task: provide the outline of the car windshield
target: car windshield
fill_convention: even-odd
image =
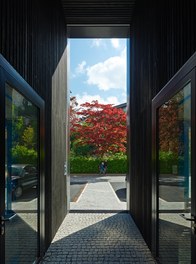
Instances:
[[[14,176],[20,176],[22,171],[22,168],[18,167],[12,167],[11,170],[11,175]]]

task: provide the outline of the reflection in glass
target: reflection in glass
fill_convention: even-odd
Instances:
[[[38,111],[36,107],[14,89],[7,84],[6,85],[6,115],[5,140],[6,144],[5,163],[6,172],[5,179],[6,186],[5,193],[5,205],[6,209],[5,214],[5,218],[7,219],[5,227],[5,264],[24,263],[33,263],[37,257],[38,227],[38,166]]]
[[[191,263],[191,224],[182,217],[182,214],[190,217],[191,201],[191,118],[191,85],[187,84],[184,88],[168,101],[159,108],[159,253],[160,263]]]

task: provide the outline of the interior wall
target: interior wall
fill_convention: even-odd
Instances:
[[[149,1],[137,0],[135,8],[131,38],[131,85],[129,107],[130,105],[130,117],[131,137],[130,148],[131,152],[130,175],[130,211],[135,221],[150,248],[151,246],[151,228],[153,221],[153,215],[157,212],[152,211],[152,203],[154,199],[153,186],[151,169],[151,140],[152,136],[151,127],[151,100],[196,50],[196,32],[195,28],[196,22],[196,5],[195,0],[186,1],[182,0],[171,1],[167,0],[155,1],[151,0]]]
[[[46,114],[45,118],[46,122],[45,149],[45,174],[46,178],[45,182],[46,198],[46,230],[46,246],[48,246],[56,232],[66,213],[65,200],[63,193],[65,189],[64,172],[64,168],[61,166],[50,167],[53,161],[60,160],[63,152],[64,155],[64,144],[51,145],[51,142],[58,142],[58,133],[53,131],[57,128],[61,138],[65,130],[65,123],[61,119],[56,120],[56,113],[61,110],[64,111],[65,107],[63,100],[65,98],[65,81],[61,79],[63,75],[66,76],[66,66],[63,60],[65,60],[66,38],[66,27],[61,5],[59,1],[29,0],[28,1],[20,0],[15,1],[11,0],[0,0],[0,52],[16,70],[35,90],[45,101],[46,110]],[[51,149],[55,155],[51,156]],[[53,123],[53,129],[50,128]]]

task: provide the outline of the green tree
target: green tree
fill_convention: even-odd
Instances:
[[[28,148],[34,148],[35,146],[35,133],[33,127],[32,127],[29,125],[30,126],[26,127],[23,133],[22,140],[23,138],[23,145],[27,147]]]

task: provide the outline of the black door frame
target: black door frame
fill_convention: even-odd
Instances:
[[[158,255],[158,247],[159,249],[158,240],[158,205],[159,205],[158,201],[159,197],[158,188],[158,174],[157,172],[158,164],[158,111],[159,107],[167,101],[174,95],[184,87],[187,83],[191,82],[191,140],[192,144],[191,153],[191,176],[192,174],[191,183],[191,194],[192,192],[191,201],[191,214],[196,217],[196,178],[195,174],[196,170],[195,162],[196,156],[196,146],[195,148],[196,140],[196,131],[195,127],[196,109],[195,103],[196,99],[195,97],[196,93],[196,52],[190,58],[183,66],[173,77],[152,100],[152,252],[155,257],[159,256]],[[192,228],[192,257],[195,261],[196,257],[196,243],[194,242],[196,239]]]
[[[38,118],[39,122],[39,153],[39,167],[40,177],[39,186],[38,209],[38,237],[38,250],[37,255],[38,258],[43,255],[45,248],[45,152],[44,148],[45,132],[45,122],[44,118],[45,114],[45,105],[44,101],[32,88],[15,70],[5,59],[0,53],[0,118],[0,144],[1,148],[0,155],[0,217],[4,216],[5,206],[5,147],[5,84],[7,83],[23,96],[33,103],[39,110],[39,114]],[[5,263],[5,231],[3,235],[3,230],[5,230],[5,221],[0,221],[1,228],[0,233],[0,263]]]

